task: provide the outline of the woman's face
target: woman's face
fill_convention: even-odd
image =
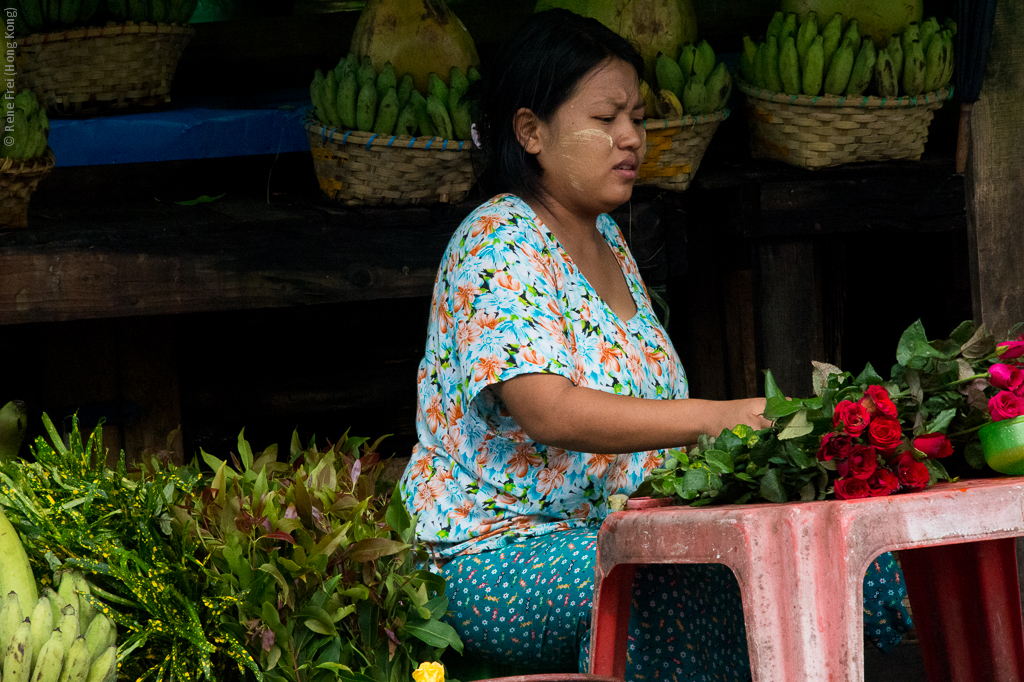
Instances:
[[[643,127],[644,103],[640,94],[638,77],[633,67],[622,59],[610,58],[594,68],[583,77],[571,97],[557,109],[547,122],[539,122],[536,134],[536,158],[542,170],[541,186],[548,195],[566,207],[582,213],[605,213],[629,200],[639,167],[646,151],[645,131]]]

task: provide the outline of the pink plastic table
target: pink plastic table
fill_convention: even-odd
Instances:
[[[667,507],[618,512],[607,517],[599,532],[591,643],[591,673],[624,679],[631,585],[636,565],[666,563],[720,563],[732,568],[740,587],[754,682],[861,682],[863,678],[863,576],[870,562],[882,552],[899,550],[929,682],[1024,682],[1024,643],[1014,537],[1024,536],[1024,476],[941,484],[918,493],[860,500],[692,508]]]

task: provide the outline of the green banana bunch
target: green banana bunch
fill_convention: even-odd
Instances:
[[[931,16],[927,20],[920,24],[919,34],[919,38],[921,42],[923,52],[927,55],[932,42],[933,37],[937,35],[942,30],[935,16]]]
[[[657,56],[656,65],[656,75],[659,88],[663,90],[667,90],[671,92],[677,97],[681,97],[685,82],[682,71],[677,61],[672,59],[664,54],[659,52]]]
[[[38,600],[39,596],[34,576],[21,540],[17,533],[4,514],[0,511],[0,593],[9,596],[13,592],[18,615],[17,623],[27,616]],[[3,621],[3,615],[0,611],[0,625]]]
[[[785,14],[780,11],[776,11],[771,20],[766,31],[766,41],[772,37],[778,38],[783,26],[785,22]]]
[[[915,39],[904,45],[904,60],[903,89],[905,94],[912,97],[919,95],[924,91],[926,72],[926,61],[919,39]]]
[[[468,79],[458,67],[452,67],[449,76],[449,106],[451,114],[467,92],[470,84]]]
[[[716,56],[714,51],[706,40],[702,40],[700,44],[697,46],[692,69],[691,78],[696,79],[704,83],[715,66]]]
[[[901,38],[900,34],[893,34],[890,38],[887,50],[893,64],[893,70],[897,84],[902,77],[903,61],[903,51]]]
[[[369,57],[367,56],[363,58],[363,59],[357,71],[357,82],[361,91],[367,84],[375,84],[377,76],[376,75],[376,71]]]
[[[758,47],[755,55],[754,66],[754,70],[755,78],[754,83],[760,88],[767,88],[767,43],[761,43]]]
[[[438,134],[434,127],[432,120],[427,110],[427,101],[419,91],[414,90],[410,97],[410,103],[414,109],[420,133],[425,136],[432,137]]]
[[[57,682],[86,682],[90,672],[92,661],[83,636],[79,636],[65,655],[64,665]]]
[[[706,110],[702,113],[711,113],[725,108],[732,91],[732,78],[724,62],[719,62],[705,83],[706,99]]]
[[[823,43],[823,69],[826,73],[830,67],[833,56],[840,45],[842,41],[842,15],[836,12],[822,31]]]
[[[797,17],[795,13],[789,11],[786,15],[781,29],[777,38],[780,47],[787,37],[794,36],[797,30]]]
[[[849,39],[844,37],[843,41],[834,55],[823,85],[825,95],[843,95],[850,79],[855,58],[852,44]]]
[[[696,48],[691,42],[685,42],[682,48],[678,62],[683,78],[683,86],[688,81],[693,70],[693,66],[696,56]]]
[[[7,111],[12,118],[10,124],[11,130],[9,135],[5,135],[5,140],[0,151],[3,157],[21,160],[33,159],[41,155],[46,151],[48,134],[50,127],[45,111],[41,109],[34,93],[28,90],[23,90],[16,95],[10,105],[12,109]],[[0,423],[0,457],[3,452],[3,427]]]
[[[846,30],[843,35],[843,40],[849,38],[850,42],[855,48],[861,44],[861,37],[859,33],[859,25],[856,18],[851,18],[847,24]]]
[[[446,106],[437,95],[432,93],[426,98],[427,106],[427,111],[437,135],[445,139],[452,139],[454,134],[451,118]]]
[[[397,88],[397,77],[391,63],[387,62],[382,68],[376,79],[376,88],[378,101],[382,102],[385,95],[390,88]]]
[[[817,35],[814,39],[807,51],[802,67],[802,90],[804,95],[813,96],[818,96],[821,92],[824,74],[823,36]]]
[[[800,62],[802,65],[806,57],[807,52],[814,40],[818,35],[816,12],[812,10],[807,12],[802,23],[800,24],[795,43]]]
[[[27,431],[28,417],[25,402],[15,400],[7,403],[0,409],[0,462],[6,462],[16,458],[19,452]]]
[[[863,94],[872,81],[876,63],[877,55],[873,40],[870,36],[864,36],[855,60],[845,94],[849,96],[855,96]]]
[[[361,131],[366,132],[372,131],[376,115],[377,107],[377,94],[374,82],[365,82],[359,91],[356,104],[356,128]]]
[[[748,34],[743,37],[743,49],[740,55],[740,71],[744,81],[752,84],[756,83],[755,66],[758,46]]]
[[[703,82],[699,82],[695,77],[688,82],[684,88],[682,103],[686,114],[691,115],[696,115],[706,112],[708,100],[707,90]]]
[[[782,85],[782,91],[788,94],[797,95],[801,93],[802,87],[802,82],[799,64],[799,56],[796,47],[794,38],[790,35],[785,37],[779,54],[779,72]]]
[[[944,84],[943,79],[948,65],[951,61],[951,50],[943,38],[942,34],[938,33],[931,38],[926,55],[926,71],[924,85],[925,92],[933,92]]]
[[[779,61],[780,53],[780,47],[775,36],[768,38],[766,51],[764,59],[765,63],[765,79],[767,89],[773,92],[783,92],[783,88],[780,71],[780,65]]]
[[[889,53],[888,48],[884,48],[878,51],[875,73],[875,84],[878,95],[884,98],[892,98],[898,96],[898,81],[894,61]]]
[[[350,130],[355,129],[357,125],[356,106],[358,89],[356,73],[351,70],[347,70],[338,86],[336,109],[342,126]]]
[[[375,119],[373,130],[375,134],[388,135],[392,134],[399,114],[399,103],[397,91],[395,87],[390,87],[381,98],[380,104]]]
[[[449,102],[449,92],[448,88],[436,73],[431,72],[428,77],[428,95],[434,97],[447,109]]]

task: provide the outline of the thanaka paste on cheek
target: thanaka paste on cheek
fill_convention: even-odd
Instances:
[[[576,131],[560,140],[561,156],[566,162],[566,169],[571,186],[578,191],[583,191],[581,176],[599,166],[602,160],[606,160],[614,148],[614,140],[608,133],[597,129],[589,128]]]

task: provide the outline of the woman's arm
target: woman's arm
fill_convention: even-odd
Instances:
[[[593,389],[578,387],[566,378],[555,374],[529,374],[518,376],[490,387],[506,405],[512,416],[530,438],[537,442],[576,451],[602,453],[624,453],[694,444],[700,434],[716,435],[724,429],[745,423],[757,429],[768,427],[770,422],[759,416],[766,406],[763,398],[723,401],[687,399],[671,400],[654,400],[613,394]]]

